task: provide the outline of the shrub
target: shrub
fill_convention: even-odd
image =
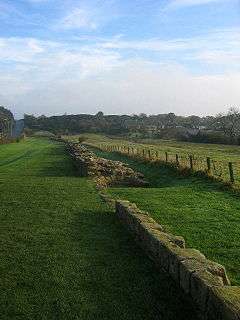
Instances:
[[[83,136],[81,136],[78,138],[78,142],[81,144],[87,140],[87,137]]]

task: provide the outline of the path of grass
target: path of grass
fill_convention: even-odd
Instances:
[[[71,162],[65,154],[63,144],[41,140],[31,139],[17,144],[0,146],[0,311],[0,319],[34,320],[101,319],[111,320],[155,319],[171,320],[178,319],[196,319],[195,313],[171,280],[163,273],[157,271],[153,265],[136,246],[109,209],[100,199],[92,183],[84,178],[75,177]]]
[[[221,190],[218,184],[202,179],[194,177],[183,177],[178,174],[169,168],[138,162],[125,156],[114,153],[108,153],[100,151],[95,151],[98,155],[115,160],[120,160],[130,164],[131,167],[144,173],[146,178],[151,182],[151,188],[112,188],[108,191],[116,197],[129,200],[136,203],[139,207],[150,212],[152,216],[162,224],[166,226],[168,230],[177,235],[182,235],[186,240],[188,246],[197,248],[203,252],[207,257],[225,265],[230,276],[233,284],[240,285],[240,196]]]

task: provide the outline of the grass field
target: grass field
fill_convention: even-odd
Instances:
[[[167,275],[156,270],[154,266],[135,245],[133,241],[118,222],[113,213],[100,199],[91,181],[75,176],[70,159],[66,156],[63,144],[41,139],[28,139],[19,143],[0,146],[0,311],[0,319],[34,320],[101,319],[109,320],[114,319],[160,319],[167,320],[196,319],[196,315],[189,303]],[[129,196],[134,195],[130,191]]]
[[[121,146],[129,146],[134,148],[141,153],[143,149],[150,150],[153,157],[153,159],[158,151],[158,158],[165,161],[166,157],[164,153],[168,152],[168,161],[174,163],[176,162],[176,154],[178,154],[180,164],[184,167],[190,167],[189,155],[193,156],[194,170],[207,170],[207,163],[206,158],[210,157],[211,161],[212,175],[225,181],[230,181],[228,163],[233,162],[234,174],[236,183],[240,185],[240,146],[235,146],[211,144],[188,143],[169,140],[153,140],[147,139],[136,142],[129,141],[118,138],[109,138],[103,135],[87,134],[82,135],[86,138],[87,143],[97,146],[101,145],[112,146],[110,145]],[[72,140],[77,140],[79,136],[67,137]]]
[[[240,285],[240,213],[240,202],[239,195],[235,195],[230,192],[222,191],[219,184],[195,177],[185,177],[181,176],[173,169],[148,163],[138,162],[123,155],[116,153],[109,153],[104,151],[94,150],[98,155],[104,157],[125,162],[135,169],[142,172],[151,184],[151,188],[111,188],[107,191],[116,198],[125,199],[135,203],[142,209],[147,211],[160,223],[165,226],[168,230],[174,234],[183,236],[186,240],[188,246],[199,249],[209,258],[226,266],[229,275],[233,285]]]
[[[116,144],[122,144],[139,146],[152,148],[154,150],[158,150],[164,152],[168,152],[175,155],[176,153],[186,155],[195,155],[201,157],[210,157],[216,160],[222,160],[236,162],[240,161],[240,146],[230,145],[213,144],[195,143],[176,141],[172,140],[152,139],[148,139],[140,140],[137,142],[129,141],[125,139],[119,138],[108,137],[103,135],[93,134],[84,134],[80,135],[67,137],[71,140],[77,141],[79,136],[81,137],[85,137],[88,142],[97,144],[101,143]]]

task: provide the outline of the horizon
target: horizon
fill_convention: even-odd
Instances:
[[[36,117],[37,118],[44,116],[48,118],[51,117],[70,116],[75,116],[86,115],[95,116],[98,112],[102,112],[101,110],[99,110],[95,113],[66,113],[60,114],[62,113],[56,114],[49,114],[51,115],[41,114],[37,115],[35,114],[31,114],[25,113],[25,115],[32,116]],[[142,114],[140,113],[131,114],[123,113],[122,114],[116,113],[105,113],[103,112],[104,117],[105,116],[130,116],[130,117],[135,116],[139,116]],[[191,114],[185,115],[177,114],[173,113],[178,117],[189,117],[193,116],[204,117],[215,117],[218,115],[216,114],[209,114],[205,116],[199,116],[195,114]],[[162,113],[156,114],[158,113],[152,114],[148,114],[142,113],[149,117],[153,116],[166,115],[173,112],[168,112],[166,113]],[[24,114],[23,117],[15,120],[23,120],[24,118]]]
[[[134,0],[130,2],[126,0],[90,0],[86,1],[70,0],[18,0],[14,1],[0,0],[0,20],[1,24],[0,45],[0,65],[1,69],[0,82],[0,104],[10,108],[17,119],[22,118],[24,113],[38,115],[44,114],[48,116],[60,114],[96,114],[100,108],[106,114],[162,114],[171,112],[184,116],[196,115],[201,116],[214,115],[240,105],[240,93],[238,86],[240,79],[240,4],[238,0],[148,0],[144,1]]]

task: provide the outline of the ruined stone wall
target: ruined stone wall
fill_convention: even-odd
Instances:
[[[185,241],[183,237],[170,234],[159,224],[152,219],[149,214],[138,209],[136,205],[126,201],[116,201],[110,197],[107,193],[101,192],[102,198],[111,205],[116,207],[116,214],[119,219],[134,237],[137,243],[155,263],[157,267],[166,271],[173,278],[186,294],[190,296],[195,303],[199,310],[203,320],[240,320],[240,287],[231,286],[224,267],[218,263],[208,260],[202,253],[195,249],[186,248]],[[112,176],[119,179],[119,176],[114,173],[115,164],[104,162],[109,160],[99,158],[100,163],[90,154],[86,151],[79,152],[79,149],[69,145],[69,151],[74,161],[76,168],[81,176],[85,176],[89,174],[89,164],[92,173],[105,181],[112,181]],[[107,171],[110,176],[104,176]],[[89,162],[89,157],[94,159]]]
[[[78,153],[74,143],[68,143],[67,145],[67,149],[73,161],[73,163],[78,174],[82,177],[87,177],[88,175],[88,166],[86,160],[82,157],[81,156],[79,152]]]
[[[105,188],[109,186],[124,185],[139,187],[145,187],[149,185],[147,181],[144,180],[144,176],[140,173],[133,170],[126,164],[119,161],[115,161],[98,157],[92,152],[80,144],[76,143],[68,143],[68,149],[70,154],[74,162],[74,164],[80,176],[90,176],[94,177],[95,182],[99,188]]]
[[[190,295],[198,308],[204,320],[240,320],[240,287],[231,286],[224,267],[217,263],[209,260],[201,253],[197,250],[185,247],[185,242],[183,238],[165,232],[164,228],[153,220],[147,213],[140,210],[135,205],[125,201],[116,201],[116,212],[117,216],[133,236],[138,244],[155,263],[160,268],[168,272],[183,290],[186,294]]]

